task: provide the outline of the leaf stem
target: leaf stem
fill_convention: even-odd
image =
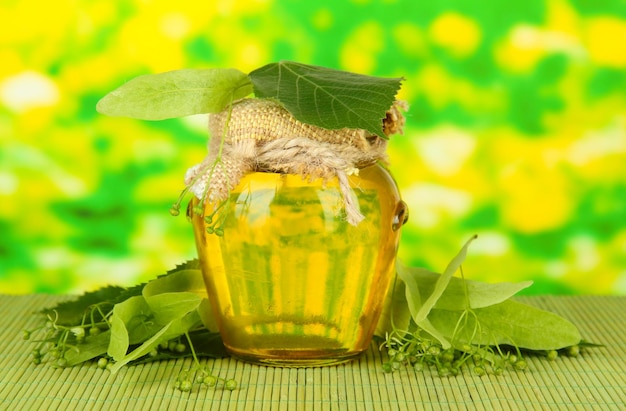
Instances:
[[[200,368],[200,364],[195,351],[194,346],[191,339],[189,335],[189,333],[188,331],[184,333],[184,334],[189,345],[190,350],[195,364],[197,368]]]

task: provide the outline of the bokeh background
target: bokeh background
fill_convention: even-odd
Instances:
[[[535,280],[530,294],[626,294],[626,3],[622,0],[526,0],[248,1],[0,0],[0,293],[77,293],[106,284],[130,285],[149,279],[196,255],[190,226],[184,217],[171,217],[167,211],[180,193],[184,171],[205,157],[205,118],[199,116],[156,122],[104,117],[94,110],[98,99],[134,76],[183,68],[232,67],[248,72],[267,63],[286,59],[380,76],[403,76],[405,80],[400,97],[410,103],[405,134],[391,139],[390,148],[391,168],[412,213],[403,233],[400,257],[407,264],[441,270],[470,235],[478,233],[464,269],[466,277],[487,281]]]

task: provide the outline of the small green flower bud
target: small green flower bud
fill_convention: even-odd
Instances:
[[[442,362],[447,363],[451,363],[454,359],[454,352],[450,350],[448,350],[440,354],[440,358]]]
[[[204,377],[203,382],[205,384],[209,387],[214,387],[217,385],[218,379],[217,377],[210,375]]]
[[[59,358],[58,358],[55,364],[57,368],[64,368],[68,366],[68,360],[63,357]]]
[[[527,368],[527,362],[521,358],[514,363],[514,368],[518,370],[523,370]]]
[[[580,353],[580,347],[577,345],[576,345],[569,347],[567,350],[567,355],[571,357],[577,357]]]
[[[233,379],[229,379],[225,381],[224,388],[230,391],[232,391],[236,389],[237,387],[237,382]]]
[[[169,211],[172,216],[178,216],[180,213],[180,205],[178,204],[173,204]]]
[[[486,371],[485,370],[482,366],[475,366],[473,369],[474,374],[478,376],[482,376],[485,375]]]
[[[473,349],[471,345],[469,344],[465,344],[461,347],[461,351],[468,353],[472,351]]]
[[[181,380],[178,389],[183,392],[190,392],[192,388],[192,383],[190,380],[186,379],[182,381]]]

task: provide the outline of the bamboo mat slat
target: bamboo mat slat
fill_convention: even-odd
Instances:
[[[467,370],[456,377],[441,378],[429,371],[419,372],[406,368],[391,374],[384,374],[381,369],[384,358],[374,345],[360,360],[344,365],[319,368],[293,369],[255,366],[232,359],[202,360],[218,376],[237,379],[239,387],[232,392],[217,388],[195,388],[192,393],[182,393],[172,387],[179,372],[191,366],[191,360],[175,360],[128,367],[113,376],[92,364],[59,370],[46,365],[35,366],[30,363],[31,344],[22,340],[22,329],[33,328],[37,319],[29,314],[68,297],[44,295],[14,296],[0,295],[0,410],[195,410],[200,409],[223,410],[453,410],[626,410],[626,297],[618,296],[524,297],[521,301],[555,312],[573,321],[580,329],[584,339],[605,345],[599,348],[587,349],[577,358],[560,357],[555,362],[528,356],[529,369],[522,372],[507,372],[500,376],[475,376]]]

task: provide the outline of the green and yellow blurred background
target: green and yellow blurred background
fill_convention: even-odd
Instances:
[[[400,97],[410,103],[405,133],[390,142],[391,168],[412,213],[403,233],[400,257],[407,264],[441,270],[471,234],[479,234],[464,267],[466,277],[486,281],[535,280],[531,294],[626,294],[626,3],[622,0],[386,0],[246,1],[0,0],[0,293],[77,293],[106,284],[130,285],[149,279],[196,255],[190,224],[182,217],[172,218],[167,211],[180,193],[184,172],[203,158],[207,141],[204,116],[154,122],[105,117],[95,112],[95,104],[103,95],[137,75],[186,68],[233,67],[248,72],[262,65],[284,59],[380,76],[403,76],[405,80]]]

